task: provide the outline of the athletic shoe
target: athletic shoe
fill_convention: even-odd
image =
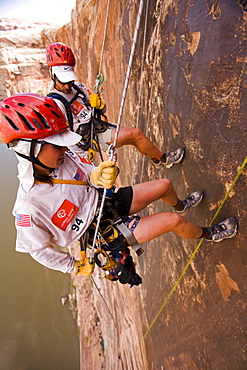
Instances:
[[[232,238],[236,236],[238,228],[237,220],[233,217],[230,217],[218,224],[213,225],[212,227],[207,227],[209,228],[211,232],[211,236],[206,238],[205,240],[210,241],[219,242],[223,240],[223,239]]]
[[[165,154],[166,159],[165,162],[160,161],[168,168],[170,168],[175,164],[181,162],[181,161],[183,158],[185,151],[185,149],[186,148],[182,147],[176,150]]]
[[[184,205],[184,207],[181,211],[175,210],[175,212],[180,214],[180,215],[184,216],[188,213],[189,209],[197,206],[201,201],[203,197],[203,192],[201,191],[195,191],[189,195],[182,201]]]

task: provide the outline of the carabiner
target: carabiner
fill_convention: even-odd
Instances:
[[[115,147],[114,148],[113,144],[110,144],[108,147],[107,152],[106,152],[109,157],[109,160],[112,161],[116,162],[117,160],[117,153]]]
[[[98,76],[97,74],[96,81],[96,85],[94,87],[94,91],[96,94],[100,94],[103,90],[102,86],[101,85],[104,81],[104,76],[103,74],[99,74]]]

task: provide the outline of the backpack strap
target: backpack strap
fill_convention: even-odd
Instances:
[[[73,127],[73,117],[70,106],[72,104],[66,98],[61,95],[60,94],[51,92],[47,96],[58,100],[62,102],[66,110],[66,112],[70,129],[73,133],[74,132]]]
[[[79,95],[82,95],[84,98],[86,102],[85,104],[87,107],[90,106],[89,100],[88,99],[84,92],[74,83],[72,83],[72,87],[76,90],[76,93],[72,99],[70,100],[70,104],[71,104],[77,99]]]

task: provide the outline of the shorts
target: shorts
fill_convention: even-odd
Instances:
[[[133,190],[132,186],[126,186],[128,187],[123,187],[118,190],[115,194],[115,204],[117,212],[124,222],[125,220],[124,218],[129,216],[131,206],[133,197]]]
[[[102,151],[107,152],[109,145],[112,141],[112,129],[116,129],[118,126],[118,124],[105,121],[100,118],[92,117],[91,119],[94,125],[98,140],[100,148]]]
[[[106,143],[111,143],[112,129],[113,128],[107,128],[105,132],[101,133],[98,133],[98,138],[100,149],[105,152],[107,152],[109,144]]]
[[[128,186],[126,187],[122,187],[115,193],[113,198],[112,195],[108,195],[106,191],[106,195],[105,204],[107,206],[103,208],[103,209],[102,219],[108,218],[113,219],[109,213],[109,207],[108,209],[107,204],[112,204],[112,206],[114,202],[114,207],[119,217],[125,222],[129,219],[128,218],[130,211],[131,206],[133,197],[133,190],[132,186]],[[98,209],[101,203],[103,193],[103,189],[98,189],[98,190],[101,195],[99,199],[99,200]],[[110,211],[111,214],[113,212],[111,211]]]

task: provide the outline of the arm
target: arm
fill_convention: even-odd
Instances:
[[[68,254],[68,253],[57,250],[51,247],[47,247],[47,248],[37,251],[28,252],[34,260],[46,267],[55,270],[60,271],[64,273],[74,273],[75,271],[75,258]]]
[[[93,273],[94,269],[94,263],[90,263],[88,258],[85,256],[85,252],[82,252],[81,260],[77,261],[74,257],[65,252],[59,251],[51,247],[49,247],[42,250],[30,252],[31,257],[39,263],[48,268],[66,273],[80,274],[85,277],[89,276]]]

